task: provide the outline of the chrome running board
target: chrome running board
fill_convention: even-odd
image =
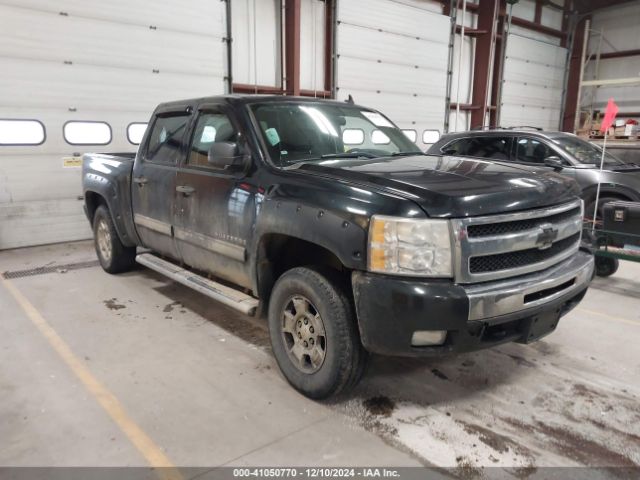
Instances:
[[[253,315],[259,303],[258,299],[237,290],[208,279],[160,258],[150,253],[143,253],[136,256],[136,261],[141,264],[173,280],[197,291],[217,301],[248,315]]]

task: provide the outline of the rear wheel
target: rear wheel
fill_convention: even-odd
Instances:
[[[95,248],[100,263],[103,269],[109,273],[119,273],[130,270],[135,264],[136,248],[124,246],[121,241],[116,231],[112,221],[110,213],[106,206],[100,205],[96,210],[93,221],[93,228]]]
[[[367,355],[361,344],[350,300],[338,280],[329,273],[313,268],[300,267],[289,270],[278,279],[272,292],[269,307],[269,327],[272,346],[277,363],[288,382],[299,391],[310,398],[319,399],[335,395],[355,385],[363,374]]]

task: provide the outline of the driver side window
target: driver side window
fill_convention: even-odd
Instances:
[[[198,119],[195,127],[191,146],[188,159],[188,165],[203,167],[210,167],[208,160],[209,151],[214,142],[237,142],[237,132],[227,115],[223,113],[202,113]]]

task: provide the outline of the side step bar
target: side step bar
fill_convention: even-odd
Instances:
[[[141,264],[171,279],[197,291],[209,297],[241,312],[250,315],[254,314],[259,302],[257,299],[239,291],[208,279],[160,258],[150,253],[143,253],[136,256],[136,261]]]

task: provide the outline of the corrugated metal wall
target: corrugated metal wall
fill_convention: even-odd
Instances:
[[[442,7],[427,2],[383,0],[351,0],[338,2],[338,22],[336,46],[337,57],[336,74],[337,99],[346,99],[350,93],[357,103],[379,109],[393,120],[400,128],[416,130],[419,146],[425,129],[442,130],[444,119],[450,18],[439,13]]]
[[[40,120],[46,127],[46,141],[40,146],[0,146],[0,249],[89,238],[89,226],[82,211],[80,168],[64,165],[63,158],[87,151],[134,151],[137,147],[127,141],[126,128],[132,122],[146,122],[152,110],[158,103],[166,100],[223,93],[225,89],[226,51],[222,39],[226,34],[225,2],[204,0],[156,1],[151,4],[144,0],[83,0],[0,0],[0,118],[27,118]],[[103,146],[71,146],[63,139],[63,124],[71,120],[104,121],[112,127],[112,142]]]

